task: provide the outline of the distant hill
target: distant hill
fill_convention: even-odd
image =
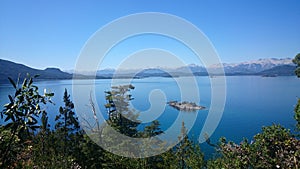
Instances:
[[[90,72],[80,72],[80,74],[76,74],[75,78],[80,79],[92,79],[96,78],[98,79],[121,78],[136,78],[159,77],[164,77],[193,76],[208,76],[207,69],[212,73],[222,67],[219,65],[212,65],[206,69],[205,67],[193,64],[192,64],[181,67],[169,68],[150,68],[137,70],[133,69],[120,70],[110,69],[98,70],[96,77]],[[261,59],[252,61],[248,61],[239,63],[223,63],[222,65],[224,69],[226,75],[231,76],[249,75],[268,76],[290,76],[294,75],[295,66],[292,62],[291,58],[278,59],[276,58],[270,58],[268,59]],[[31,68],[22,64],[15,63],[10,61],[0,59],[0,63],[1,67],[0,72],[0,82],[8,82],[7,77],[12,77],[15,81],[19,76],[22,80],[26,75],[28,73],[33,76],[36,75],[41,75],[37,78],[43,80],[68,79],[72,79],[74,74],[64,72],[57,68],[47,68],[43,70]],[[217,76],[217,73],[213,74]]]
[[[280,65],[282,66],[277,66],[260,72],[259,71],[258,75],[267,76],[291,76],[295,75],[295,70],[296,66],[288,65]]]
[[[0,58],[0,63],[1,67],[0,72],[0,82],[8,82],[8,79],[6,78],[10,77],[15,80],[19,77],[21,78],[19,79],[24,79],[27,75],[28,72],[31,76],[37,75],[41,75],[36,79],[47,79],[51,80],[58,79],[70,79],[72,78],[72,74],[71,74],[64,72],[57,68],[46,68],[45,70],[35,69],[29,67],[24,65],[1,59]]]
[[[160,69],[152,68],[150,69],[145,69],[137,73],[134,77],[137,78],[155,77],[173,77],[170,74]]]

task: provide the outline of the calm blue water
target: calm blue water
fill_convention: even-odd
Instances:
[[[222,118],[215,132],[211,137],[211,142],[217,142],[220,137],[224,136],[229,140],[240,142],[244,137],[251,140],[254,135],[261,131],[261,127],[271,125],[272,123],[281,124],[287,128],[294,129],[295,123],[293,116],[293,110],[298,97],[300,97],[300,80],[295,77],[276,77],[268,78],[256,76],[234,76],[226,78],[227,86],[226,104]],[[168,129],[178,117],[179,113],[183,113],[182,121],[188,123],[196,118],[196,121],[189,134],[192,138],[198,138],[208,113],[208,109],[195,112],[180,112],[170,107],[165,105],[165,101],[174,100],[180,100],[181,95],[179,87],[174,79],[170,78],[148,78],[144,79],[135,79],[130,82],[136,87],[131,93],[135,99],[131,103],[133,108],[140,112],[141,119],[158,119],[164,130]],[[49,111],[50,123],[54,123],[54,118],[59,108],[62,104],[62,98],[65,88],[69,91],[72,97],[72,80],[63,80],[61,81],[44,81],[36,83],[42,91],[46,89],[55,93],[53,99],[55,105],[48,104],[45,108]],[[199,104],[209,108],[211,96],[211,89],[209,77],[197,77],[196,79],[199,90],[200,100]],[[104,91],[110,90],[111,80],[96,80],[95,85],[96,101],[102,114],[106,117],[104,106],[105,102],[104,97]],[[13,88],[8,84],[0,84],[0,104],[3,105],[9,101],[7,95],[13,93]],[[200,145],[204,152],[211,155],[214,151],[213,148],[204,143]],[[89,86],[95,81],[87,80],[78,80],[75,85]],[[91,112],[87,100],[82,100],[81,106],[86,110],[83,114]],[[188,101],[195,101],[195,94],[192,90],[188,90],[190,98]],[[189,77],[183,77],[178,80],[189,81]],[[91,93],[82,91],[82,95],[88,95]],[[178,125],[176,130],[180,131],[180,125]],[[121,84],[126,81],[122,81],[116,82]],[[174,139],[177,135],[174,131]]]

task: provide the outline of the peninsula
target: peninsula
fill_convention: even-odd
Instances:
[[[185,102],[170,101],[168,102],[167,103],[167,104],[179,110],[188,111],[202,110],[206,108],[204,106],[200,106],[195,103],[191,102],[183,101]]]

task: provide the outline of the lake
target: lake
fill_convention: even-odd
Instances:
[[[300,97],[300,80],[293,76],[281,77],[240,76],[230,76],[226,78],[226,102],[222,118],[217,128],[211,137],[211,142],[216,143],[221,136],[238,143],[244,138],[253,139],[254,135],[261,131],[261,127],[270,125],[274,123],[282,125],[293,130],[295,127],[295,121],[293,118],[293,110],[298,97]],[[141,79],[134,79],[130,82],[136,87],[131,93],[134,98],[131,103],[132,107],[138,111],[141,119],[159,119],[163,130],[167,130],[181,113],[182,119],[186,123],[196,120],[190,131],[189,136],[197,140],[209,111],[211,98],[211,92],[210,77],[196,77],[196,81],[200,98],[200,105],[207,107],[207,109],[196,112],[181,112],[165,104],[166,101],[175,100],[181,101],[180,86],[175,82],[179,80],[188,82],[191,77],[167,78],[163,78],[157,77]],[[48,104],[45,108],[49,111],[50,123],[54,124],[54,119],[59,107],[62,103],[63,93],[66,87],[72,97],[72,80],[61,80],[59,81],[41,81],[36,83],[42,93],[44,89],[55,93],[53,100],[55,105]],[[108,79],[99,79],[94,81],[90,80],[76,80],[75,83],[80,86],[90,86],[94,84],[95,98],[99,108],[100,114],[107,118],[105,107],[105,96],[104,92],[110,89],[112,81]],[[84,91],[78,91],[84,97],[75,104],[79,104],[82,108],[81,117],[85,114],[90,114],[91,111],[88,100],[83,98],[89,97],[91,91]],[[0,84],[0,104],[3,105],[9,101],[7,95],[13,93],[13,88],[8,84]],[[201,148],[207,155],[211,156],[215,149],[202,142]],[[194,101],[196,98],[193,90],[187,90],[184,92],[189,92],[190,99],[185,101]],[[113,84],[120,84],[127,83],[127,80],[119,80]],[[177,125],[175,129],[180,131],[181,125]],[[176,134],[169,139],[177,139]]]

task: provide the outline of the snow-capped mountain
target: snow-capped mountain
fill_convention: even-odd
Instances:
[[[219,65],[212,65],[206,68],[200,65],[192,64],[180,67],[168,68],[156,67],[137,70],[133,69],[116,70],[114,69],[109,69],[97,70],[97,76],[110,77],[117,75],[125,76],[133,76],[134,74],[147,77],[152,76],[167,76],[167,73],[171,73],[173,75],[183,76],[190,75],[191,72],[195,75],[207,75],[207,68],[212,72],[217,72],[222,67]],[[257,75],[261,72],[269,72],[265,70],[273,69],[277,67],[281,67],[279,71],[282,71],[284,67],[289,66],[291,70],[293,65],[291,58],[284,58],[280,59],[276,58],[264,58],[266,59],[261,59],[236,63],[223,63],[222,65],[226,74],[231,75],[245,75],[250,74]],[[86,72],[82,74],[87,74]]]
[[[281,59],[273,58],[268,58],[264,59],[261,59],[249,61],[247,61],[239,63],[225,63],[223,64],[224,70],[227,73],[256,73],[269,69],[279,66],[288,65],[294,65],[291,58],[285,58]],[[220,68],[220,65],[213,65],[209,67],[209,68],[213,70],[214,69]]]
[[[206,72],[206,71],[205,67],[194,64],[189,64],[189,65],[181,67],[171,70],[169,71],[178,72],[187,73],[191,72],[195,73],[193,72]]]

